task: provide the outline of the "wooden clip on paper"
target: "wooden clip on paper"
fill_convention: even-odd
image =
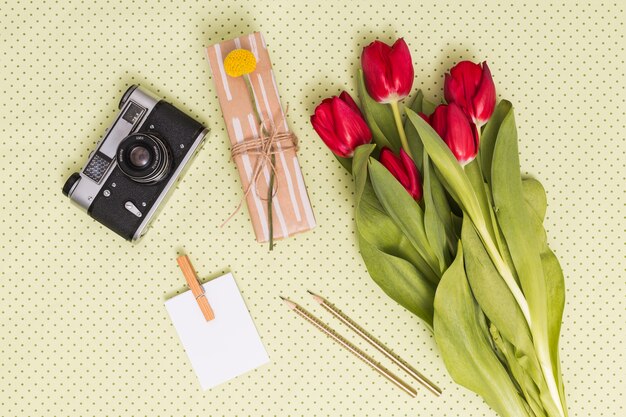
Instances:
[[[189,259],[185,254],[177,258],[177,262],[180,267],[188,285],[192,292],[207,322],[215,318],[213,311],[207,300],[203,287],[200,285],[193,267]]]

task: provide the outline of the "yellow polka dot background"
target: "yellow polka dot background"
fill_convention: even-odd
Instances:
[[[0,6],[0,416],[496,416],[479,397],[450,380],[428,328],[390,299],[370,280],[359,254],[354,229],[353,180],[331,155],[310,127],[309,116],[321,100],[344,89],[353,93],[361,48],[376,38],[388,42],[403,35],[412,50],[416,84],[432,102],[441,101],[444,72],[461,59],[489,62],[500,97],[513,101],[519,130],[522,169],[545,184],[549,203],[546,224],[550,242],[565,271],[567,295],[561,344],[562,364],[570,416],[621,417],[626,415],[624,261],[626,148],[625,5],[620,1],[467,2],[235,1],[4,1]],[[246,209],[220,229],[243,195],[238,174],[229,157],[228,140],[203,47],[259,29],[265,34],[283,103],[289,105],[289,123],[300,139],[300,161],[319,226],[313,231],[279,242],[273,252],[255,241]],[[124,241],[80,211],[60,191],[67,177],[81,167],[117,114],[117,103],[128,86],[137,83],[154,91],[212,129],[206,144],[145,238],[136,245]],[[202,281],[226,271],[233,272],[271,360],[269,364],[203,393],[162,303],[187,288],[174,258],[181,252],[188,253]],[[413,400],[290,311],[279,301],[279,294],[296,300],[381,361],[382,356],[363,344],[309,298],[307,288],[325,296],[444,389],[439,399],[420,387],[418,398]]]

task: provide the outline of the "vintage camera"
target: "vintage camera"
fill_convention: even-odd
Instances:
[[[63,188],[63,193],[85,210],[89,215],[127,240],[135,241],[145,234],[151,222],[170,194],[204,141],[208,130],[200,123],[150,92],[138,86],[131,86],[124,94],[119,104],[120,113],[90,156],[88,161],[81,171],[70,176]]]

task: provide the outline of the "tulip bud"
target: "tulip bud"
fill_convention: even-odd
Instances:
[[[480,127],[486,123],[493,113],[495,107],[496,97],[495,86],[489,69],[487,65],[486,61],[481,64],[475,64],[469,61],[462,61],[452,68],[449,74],[445,74],[444,92],[445,98],[448,103],[455,103],[467,114],[476,125]]]
[[[407,45],[401,37],[391,46],[379,41],[374,41],[363,49],[361,60],[365,83],[369,94],[374,100],[380,103],[385,103],[396,102],[406,97],[410,93],[414,78],[414,71],[410,52]]]
[[[401,148],[400,152],[400,156],[395,155],[389,148],[382,148],[380,155],[380,163],[387,168],[390,172],[404,187],[411,196],[417,201],[421,200],[423,193],[420,174],[413,160]]]
[[[478,132],[475,124],[473,124],[459,106],[454,103],[447,105],[439,105],[430,117],[422,115],[430,124],[448,146],[461,165],[464,166],[475,158],[478,152],[479,146]]]
[[[358,107],[350,95],[346,92],[342,92],[339,97],[334,96],[330,98],[323,100],[321,104],[316,107],[315,112],[310,119],[314,129],[327,146],[338,156],[344,158],[349,158],[353,156],[354,151],[358,146],[369,143],[372,138],[372,134]]]

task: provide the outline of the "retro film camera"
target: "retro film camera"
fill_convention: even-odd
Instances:
[[[208,131],[203,125],[165,101],[139,86],[131,86],[124,94],[119,104],[120,112],[112,126],[106,130],[104,137],[90,155],[88,161],[81,171],[70,176],[63,187],[63,193],[85,210],[92,217],[127,240],[135,241],[144,235],[150,224],[173,190],[202,144]]]

